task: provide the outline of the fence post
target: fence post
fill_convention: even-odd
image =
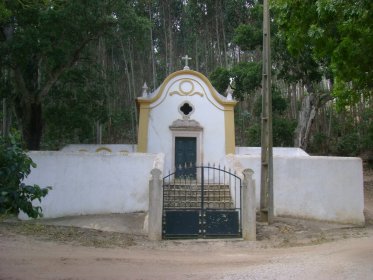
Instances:
[[[255,182],[252,178],[254,171],[251,169],[245,169],[243,172],[244,177],[242,195],[243,196],[242,203],[242,231],[244,240],[252,241],[256,241],[256,209],[255,186]]]
[[[160,169],[155,168],[151,170],[152,179],[149,182],[149,205],[148,228],[148,238],[151,240],[162,240],[162,205],[163,201],[162,196],[162,181],[160,177],[161,173],[162,173]]]

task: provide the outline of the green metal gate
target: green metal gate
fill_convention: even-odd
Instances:
[[[195,166],[191,164],[178,168],[178,170],[168,175],[163,178],[163,225],[162,230],[164,239],[179,238],[221,238],[242,237],[241,214],[241,194],[242,190],[241,183],[241,179],[235,174],[228,170],[213,166]]]

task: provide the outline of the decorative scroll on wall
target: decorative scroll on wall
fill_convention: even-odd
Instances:
[[[179,91],[174,91],[170,92],[170,96],[174,95],[187,96],[191,96],[198,95],[202,97],[203,97],[203,93],[196,91],[195,92],[194,83],[189,79],[183,79],[179,84]]]

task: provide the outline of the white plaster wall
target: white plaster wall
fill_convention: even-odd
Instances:
[[[360,225],[364,223],[364,217],[363,213],[364,207],[363,178],[362,162],[360,158],[327,157],[309,156],[288,157],[280,156],[274,156],[273,176],[274,200],[274,213],[278,216],[288,216],[330,221],[335,222],[356,224]],[[229,155],[227,159],[228,166],[234,168],[241,173],[243,169],[250,168],[254,171],[254,178],[256,182],[256,193],[257,207],[259,207],[260,197],[260,155],[255,156],[239,155]]]
[[[300,148],[288,147],[273,147],[273,155],[276,156],[292,157],[299,156],[309,156],[305,151]],[[236,147],[236,151],[235,149],[237,155],[261,155],[261,147]]]
[[[169,127],[176,119],[183,119],[178,109],[186,100],[194,106],[194,111],[191,115],[190,119],[198,121],[203,128],[201,142],[203,154],[201,156],[202,162],[219,162],[225,155],[225,137],[224,114],[222,107],[213,98],[208,88],[203,81],[196,77],[191,75],[179,75],[170,80],[164,91],[162,97],[151,106],[148,134],[148,152],[153,153],[158,153],[160,152],[165,154],[165,170],[173,170],[173,154],[172,133]],[[170,95],[170,92],[178,91],[180,82],[186,79],[193,81],[194,87],[194,92],[200,92],[204,96],[196,95],[181,96],[176,94]]]
[[[107,154],[85,153],[43,152],[29,152],[30,156],[38,165],[24,182],[31,184],[37,184],[43,187],[48,186],[54,187],[41,203],[46,218],[74,215],[108,213],[124,213],[138,211],[146,211],[148,207],[148,185],[151,169],[155,167],[163,171],[164,161],[164,154],[127,154],[119,153]],[[363,211],[364,205],[362,160],[357,158],[299,156],[293,157],[287,156],[274,156],[274,210],[276,216],[288,216],[330,221],[343,223],[364,224],[364,219]],[[226,167],[236,170],[239,175],[246,168],[253,168],[256,184],[256,199],[258,208],[260,200],[260,155],[253,156],[245,155],[230,155],[225,158]]]
[[[116,213],[125,213],[139,211],[146,211],[148,207],[148,191],[150,172],[153,167],[163,169],[163,154],[110,154],[49,152],[30,152],[29,155],[37,165],[25,181],[29,184],[37,184],[43,187],[49,186],[53,188],[46,197],[42,200],[41,204],[45,218],[53,218],[63,216],[89,214]]]

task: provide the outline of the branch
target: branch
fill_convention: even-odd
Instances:
[[[62,64],[59,68],[54,71],[48,80],[43,87],[40,92],[40,97],[41,99],[45,97],[49,92],[51,88],[55,85],[58,80],[63,73],[65,71],[75,64],[75,62],[77,62],[82,51],[88,43],[92,40],[98,36],[91,36],[82,41],[79,46],[75,50],[68,61],[64,64]]]
[[[24,95],[24,101],[25,99],[26,103],[30,103],[33,101],[29,90],[27,89],[25,81],[21,71],[17,64],[13,70],[16,83],[15,83],[18,90],[23,97]]]

